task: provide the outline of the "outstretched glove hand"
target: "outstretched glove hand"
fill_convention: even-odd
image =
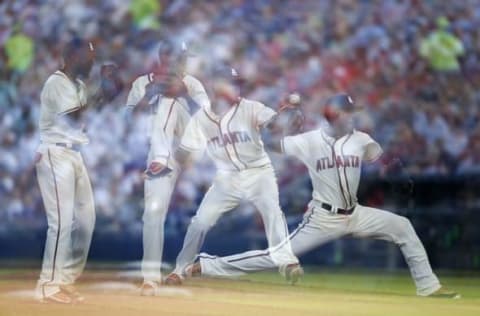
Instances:
[[[287,118],[286,126],[284,128],[284,135],[293,135],[299,133],[303,128],[305,117],[300,107],[301,103],[301,96],[297,93],[290,94],[283,100],[279,109],[279,113]]]

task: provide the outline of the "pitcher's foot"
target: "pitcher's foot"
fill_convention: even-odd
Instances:
[[[62,285],[61,284],[60,289],[68,295],[73,299],[73,303],[81,303],[85,301],[85,299],[84,297],[73,284],[68,284],[70,285]]]
[[[144,281],[144,282],[140,288],[140,295],[143,296],[155,296],[157,292],[158,287],[158,283],[153,281]]]
[[[190,265],[185,269],[185,273],[187,277],[200,277],[202,272],[201,270],[201,266],[200,262],[196,262]]]
[[[457,299],[461,298],[461,295],[458,293],[454,291],[441,287],[441,288],[429,295],[428,296],[428,297],[439,298],[444,298]]]
[[[169,274],[164,281],[165,284],[168,285],[177,285],[177,286],[182,284],[182,277],[176,273],[173,272]]]
[[[45,303],[67,304],[71,304],[75,302],[74,301],[73,298],[64,291],[62,290],[61,290],[53,294],[46,296],[42,296],[39,300],[40,302]]]
[[[286,281],[293,285],[297,283],[299,279],[303,277],[304,273],[303,269],[299,263],[293,263],[295,264],[290,264],[281,266],[279,269],[280,273],[285,277]]]

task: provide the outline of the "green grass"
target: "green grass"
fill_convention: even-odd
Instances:
[[[408,271],[391,272],[387,273],[382,271],[377,272],[357,270],[347,272],[336,270],[327,270],[321,271],[313,269],[306,269],[305,275],[299,284],[300,288],[315,291],[333,291],[340,292],[394,295],[403,295],[410,296],[415,295],[415,287]],[[453,275],[447,272],[437,274],[443,286],[461,293],[463,298],[475,298],[480,299],[480,275],[477,273],[464,273],[460,275]],[[286,284],[276,273],[259,273],[246,276],[242,279],[269,284]]]
[[[248,293],[254,288],[256,293],[266,294],[268,298],[266,302],[255,298],[246,300],[242,298],[233,302],[248,304],[265,304],[280,307],[284,310],[293,310],[299,315],[317,311],[321,314],[334,315],[406,315],[410,316],[423,315],[480,315],[480,277],[473,275],[454,276],[447,274],[439,274],[442,284],[462,294],[462,299],[458,300],[439,299],[416,297],[415,292],[415,287],[407,271],[395,273],[377,273],[357,271],[348,272],[330,271],[307,271],[304,279],[297,286],[289,286],[275,273],[261,273],[247,276],[236,282],[224,280],[211,280],[202,285],[195,282],[192,286],[203,286],[220,290],[232,289]],[[269,297],[273,294],[277,298],[273,300]],[[282,299],[283,295],[287,295],[289,299]]]

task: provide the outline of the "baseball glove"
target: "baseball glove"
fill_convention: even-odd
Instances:
[[[291,135],[295,134],[299,132],[303,129],[303,125],[305,121],[305,117],[301,109],[301,96],[297,93],[292,93],[283,100],[279,109],[279,113],[286,118],[285,127],[284,131],[287,135]]]
[[[146,92],[152,90],[159,94],[163,95],[169,98],[175,98],[184,96],[186,93],[186,88],[183,82],[181,77],[174,73],[170,72],[163,74],[154,74],[154,78],[152,82],[146,87]]]
[[[101,80],[100,81],[99,95],[100,103],[108,103],[112,101],[122,92],[124,85],[121,78],[118,66],[114,64],[105,64],[101,66],[100,75]]]

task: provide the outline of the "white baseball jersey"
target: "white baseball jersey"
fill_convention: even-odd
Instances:
[[[62,71],[58,70],[49,77],[45,83],[41,92],[41,106],[39,127],[40,129],[40,138],[43,143],[58,143],[81,144],[87,144],[89,140],[79,123],[64,115],[73,112],[86,105],[87,101],[87,94],[86,87],[83,81],[76,79],[75,83],[69,78]]]
[[[149,159],[152,161],[159,162],[173,169],[173,148],[175,145],[175,139],[181,138],[184,132],[186,126],[190,118],[189,108],[185,98],[178,98],[174,99],[170,98],[162,98],[155,115],[152,130],[150,155]]]
[[[294,136],[288,136],[283,139],[282,144],[282,149],[284,153],[294,156],[301,160],[307,167],[312,180],[313,190],[313,200],[329,203],[336,207],[347,209],[357,205],[357,191],[360,179],[362,160],[369,161],[374,161],[382,154],[382,150],[379,144],[372,139],[368,134],[358,131],[354,131],[338,139],[335,139],[325,133],[322,129],[312,131]]]
[[[172,168],[174,164],[172,147],[173,149],[175,136],[180,138],[190,118],[189,109],[187,102],[184,98],[170,98],[158,96],[149,100],[155,104],[151,116],[151,125],[148,129],[151,146],[149,156],[149,162],[154,161],[159,162]],[[182,79],[190,96],[201,106],[210,107],[209,100],[203,87],[197,79],[188,75]],[[133,83],[127,99],[127,106],[135,106],[143,97],[145,93],[145,86],[153,80],[153,74],[149,74],[137,78]]]
[[[161,282],[161,268],[164,240],[164,224],[171,197],[179,172],[172,158],[177,139],[181,137],[190,118],[189,108],[185,98],[170,98],[159,95],[149,100],[153,110],[150,115],[151,126],[147,129],[150,140],[150,149],[147,164],[148,166],[152,161],[159,162],[173,170],[168,176],[146,179],[144,188],[145,196],[145,208],[143,216],[143,247],[142,272],[145,282]],[[135,106],[144,96],[146,87],[153,79],[153,74],[138,77],[133,83],[128,96],[127,106]],[[208,97],[200,82],[191,76],[186,76],[183,80],[192,99],[202,106],[209,106]]]
[[[320,129],[299,135],[285,137],[283,141],[283,151],[287,154],[297,157],[307,166],[313,185],[313,198],[301,223],[287,238],[295,255],[299,256],[330,241],[346,235],[364,238],[373,238],[393,242],[399,246],[409,267],[419,295],[430,295],[441,287],[440,282],[432,270],[425,249],[408,219],[390,212],[357,204],[356,194],[360,178],[360,169],[362,160],[373,161],[381,155],[383,149],[367,134],[355,131],[336,140]],[[251,272],[282,267],[272,259],[278,249],[272,246],[266,250],[255,250],[223,257],[213,256],[206,254],[199,254],[202,276],[225,277],[240,276]],[[346,208],[355,207],[351,215],[339,214],[334,209],[328,210],[320,202],[331,203],[334,207]]]
[[[270,164],[270,159],[264,150],[264,148],[259,131],[260,127],[270,120],[276,115],[275,111],[259,102],[241,98],[237,104],[230,109],[221,117],[217,116],[208,108],[204,108],[196,113],[192,118],[186,129],[180,145],[182,149],[192,152],[198,152],[206,149],[208,154],[216,164],[218,170],[237,171],[264,166]]]
[[[278,187],[274,171],[269,158],[264,149],[259,131],[261,127],[276,115],[275,111],[258,102],[245,99],[239,99],[237,104],[232,107],[221,117],[217,116],[208,108],[204,108],[196,113],[189,122],[179,147],[192,152],[197,152],[205,149],[219,170],[211,186],[205,195],[187,231],[182,249],[177,258],[174,273],[178,275],[183,275],[187,266],[194,260],[195,256],[201,248],[205,237],[210,228],[215,224],[220,216],[236,207],[243,200],[251,202],[258,210],[262,217],[269,246],[279,248],[271,257],[273,262],[283,265],[298,263],[298,259],[293,254],[289,242],[284,242],[288,233],[284,216],[279,204]]]
[[[210,108],[210,101],[206,92],[203,86],[199,80],[194,77],[190,75],[186,75],[182,80],[186,87],[187,91],[189,95],[200,107],[205,108]],[[143,97],[145,93],[145,88],[149,83],[153,81],[153,73],[152,73],[138,77],[132,84],[132,87],[127,98],[127,106],[135,106]],[[150,103],[154,102],[157,97],[153,97]]]

